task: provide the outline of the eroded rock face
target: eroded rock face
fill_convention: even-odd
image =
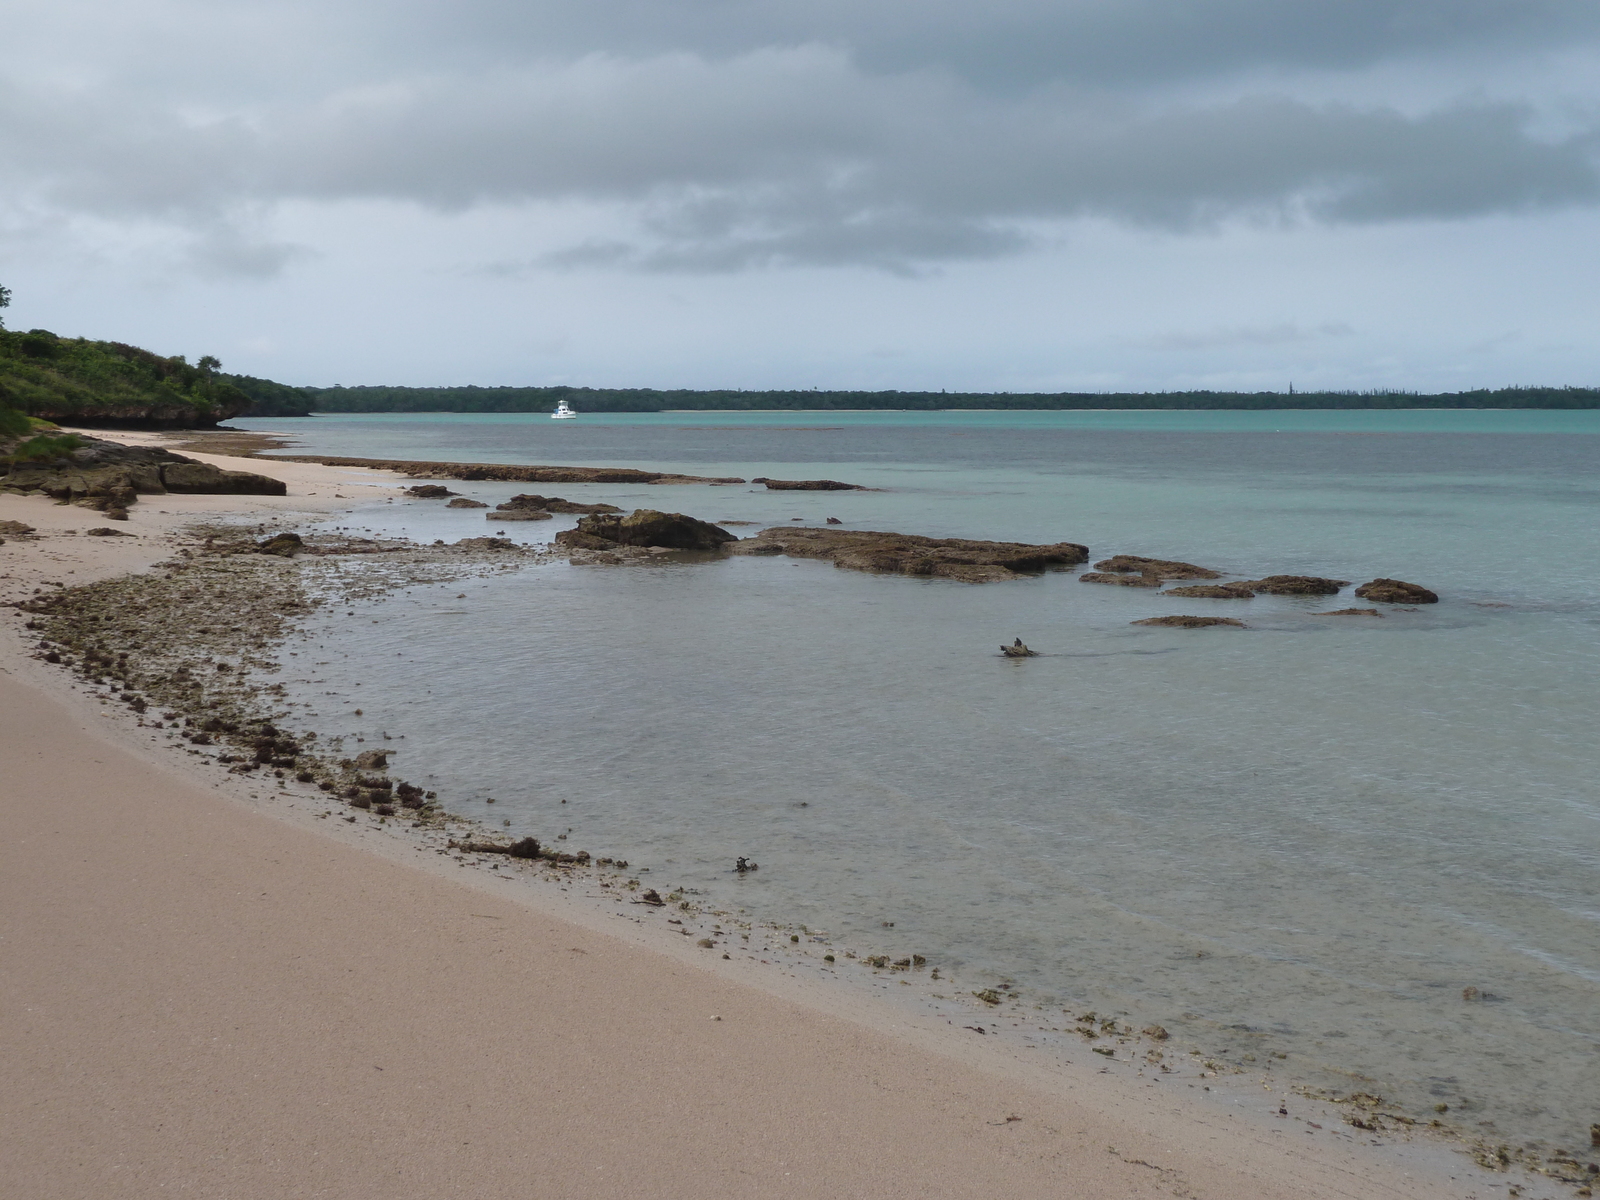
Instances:
[[[1194,585],[1168,589],[1163,595],[1190,598],[1245,599],[1254,598],[1255,592],[1249,587],[1242,584],[1222,584],[1218,585]]]
[[[733,553],[830,559],[839,568],[958,579],[969,583],[1005,580],[1055,567],[1076,565],[1088,559],[1087,547],[1071,543],[1040,545],[937,538],[872,531],[849,531],[833,528],[768,528],[734,546]]]
[[[547,497],[534,494],[520,494],[496,506],[498,511],[538,510],[548,513],[581,514],[618,513],[624,511],[617,506],[603,503],[587,504],[569,501],[558,497]]]
[[[197,462],[183,462],[162,467],[161,475],[167,491],[182,494],[221,494],[286,495],[286,485],[281,481],[251,472],[223,470],[210,465]]]
[[[1246,627],[1244,622],[1233,618],[1207,617],[1188,615],[1172,615],[1139,620],[1129,623],[1138,626],[1149,626],[1187,628],[1200,628],[1214,626]]]
[[[144,493],[286,495],[284,482],[251,472],[226,471],[159,448],[128,446],[96,438],[83,438],[83,445],[66,456],[52,461],[18,464],[0,480],[0,487],[18,491],[41,491],[54,498],[109,512],[124,509]]]
[[[1403,604],[1428,604],[1437,603],[1439,599],[1436,593],[1419,585],[1387,578],[1378,578],[1357,588],[1354,593],[1356,597],[1379,602]]]
[[[712,524],[678,513],[666,513],[641,508],[626,516],[596,514],[580,518],[576,530],[558,532],[554,541],[567,547],[600,550],[615,550],[617,546],[662,547],[670,549],[707,551],[719,549],[737,539],[734,535]]]
[[[1118,573],[1153,574],[1163,580],[1178,579],[1215,579],[1221,577],[1218,572],[1194,564],[1178,561],[1157,559],[1134,555],[1116,555],[1093,564],[1097,572]]]
[[[488,508],[487,503],[463,497],[459,497],[450,500],[446,507],[450,508],[465,509],[473,509]]]
[[[1258,594],[1296,595],[1333,595],[1348,585],[1348,581],[1316,577],[1285,575],[1272,575],[1259,580],[1243,582],[1235,586],[1246,587]]]

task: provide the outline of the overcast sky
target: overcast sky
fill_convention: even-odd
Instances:
[[[217,354],[229,369],[298,383],[521,384],[1035,390],[1401,386],[1431,391],[1522,383],[1600,384],[1600,0],[380,0],[0,0],[0,280],[15,291],[7,326],[137,342],[162,353]]]

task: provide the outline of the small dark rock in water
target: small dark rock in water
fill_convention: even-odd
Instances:
[[[1232,618],[1206,617],[1187,615],[1173,615],[1140,620],[1129,623],[1138,626],[1154,626],[1188,628],[1197,628],[1213,626],[1222,626],[1245,627],[1244,622]]]
[[[462,539],[453,544],[457,548],[468,550],[496,551],[517,549],[516,544],[504,537],[476,537]]]
[[[433,484],[419,484],[406,488],[404,493],[414,498],[425,499],[440,499],[456,495],[453,491],[441,485]]]
[[[1316,616],[1357,615],[1371,616],[1380,618],[1384,615],[1376,609],[1364,608],[1348,608],[1339,610],[1333,610],[1311,614]]]
[[[493,521],[521,522],[530,521],[540,521],[553,519],[552,513],[545,511],[529,509],[517,509],[502,511],[497,510],[485,513],[487,519]]]
[[[826,524],[833,525],[842,525],[842,520],[835,517],[828,517],[826,520]]]
[[[501,511],[532,510],[548,513],[579,514],[618,513],[624,511],[614,505],[602,503],[590,504],[569,501],[558,497],[548,497],[532,494],[518,494],[496,507]]]
[[[741,874],[757,870],[760,865],[742,856],[737,859],[735,871]]]
[[[295,554],[304,550],[304,543],[298,534],[290,532],[276,535],[257,544],[256,553],[292,558]]]
[[[654,906],[664,906],[665,902],[659,895],[655,889],[647,889],[637,902]]]
[[[1071,543],[1040,545],[929,537],[888,532],[814,528],[791,529],[772,527],[732,547],[733,553],[744,555],[784,554],[789,556],[831,560],[838,568],[926,577],[938,577],[974,583],[1014,579],[1053,568],[1081,563],[1088,558],[1087,547]]]
[[[1463,989],[1462,996],[1463,1000],[1469,1002],[1481,999],[1481,990],[1474,986],[1468,986]]]
[[[1197,585],[1174,588],[1164,591],[1162,595],[1189,598],[1250,599],[1256,594],[1250,587],[1238,584],[1221,584],[1219,585]]]
[[[1020,658],[1038,656],[1038,652],[1033,651],[1023,644],[1020,638],[1016,638],[1011,646],[1002,645],[1000,649],[1003,656],[1011,658]]]
[[[1087,572],[1078,577],[1080,582],[1086,582],[1130,587],[1157,588],[1162,586],[1162,577],[1153,573],[1127,574],[1100,572]]]
[[[120,536],[134,536],[134,535],[107,527],[88,528],[85,532],[85,536],[113,537]]]
[[[362,769],[381,769],[387,766],[388,750],[371,750],[360,753],[354,760],[355,766]]]
[[[467,509],[488,508],[487,503],[463,497],[458,497],[451,500],[446,507],[450,508]]]
[[[788,481],[765,478],[751,479],[751,483],[762,483],[770,490],[796,490],[819,491],[848,490],[870,490],[860,486],[832,480],[814,480]]]
[[[734,535],[712,524],[678,513],[667,513],[640,508],[624,518],[613,514],[597,514],[580,518],[576,529],[560,531],[554,540],[559,544],[580,548],[606,550],[621,545],[688,550],[712,551],[738,539]]]
[[[1236,586],[1249,588],[1257,593],[1284,595],[1332,595],[1348,585],[1348,581],[1324,578],[1288,575],[1272,575],[1259,580],[1242,582]]]
[[[1359,598],[1379,602],[1409,604],[1429,604],[1439,602],[1437,594],[1418,585],[1388,578],[1378,578],[1357,588],[1354,594]]]
[[[1152,574],[1164,579],[1214,579],[1220,577],[1218,572],[1194,564],[1178,561],[1157,559],[1134,555],[1116,555],[1094,564],[1095,571],[1128,574]]]

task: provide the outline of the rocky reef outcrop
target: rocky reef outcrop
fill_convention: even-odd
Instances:
[[[657,547],[671,550],[716,551],[737,540],[734,535],[715,525],[678,513],[666,513],[655,510],[639,509],[625,516],[609,513],[593,514],[580,519],[575,529],[562,531],[555,536],[556,543],[574,550],[614,551],[621,547]]]
[[[1187,562],[1150,558],[1136,555],[1118,554],[1094,564],[1095,572],[1154,575],[1162,580],[1185,579],[1216,579],[1221,577],[1219,572]]]
[[[1258,594],[1291,595],[1334,595],[1350,582],[1327,578],[1290,575],[1273,575],[1257,580],[1241,582],[1235,586],[1249,589]]]
[[[1440,598],[1436,593],[1419,585],[1388,578],[1378,578],[1357,588],[1354,594],[1358,598],[1380,602],[1402,604],[1436,604]]]
[[[1085,582],[1117,586],[1141,588],[1160,588],[1163,583],[1161,577],[1153,573],[1128,574],[1092,571],[1084,573],[1078,577],[1080,582]]]
[[[1254,598],[1255,592],[1250,586],[1238,583],[1224,583],[1186,586],[1165,590],[1162,595],[1189,598],[1244,599]]]
[[[412,485],[405,489],[405,494],[413,498],[424,499],[442,499],[456,495],[456,493],[441,485],[433,484]]]
[[[1184,628],[1200,628],[1216,626],[1246,627],[1243,621],[1232,618],[1193,616],[1195,615],[1171,615],[1132,621],[1131,625]]]
[[[77,448],[54,460],[17,463],[0,480],[0,489],[19,492],[40,492],[55,498],[106,512],[114,518],[141,495],[172,493],[210,494],[285,495],[285,483],[257,473],[225,470],[155,447],[130,446],[85,436]]]
[[[742,477],[702,477],[624,468],[606,468],[391,460],[336,456],[294,455],[275,456],[291,461],[366,468],[394,472],[412,477],[474,481],[493,481],[559,483],[737,484],[746,482]]]
[[[570,501],[557,497],[548,497],[535,494],[519,494],[496,506],[498,511],[541,511],[552,514],[581,514],[620,513],[624,510],[614,505],[602,503],[588,504]]]
[[[823,491],[858,490],[872,490],[861,486],[833,480],[806,480],[796,481],[780,480],[763,477],[756,477],[749,482],[764,484],[768,490]]]
[[[489,506],[484,502],[475,500],[464,497],[458,497],[449,501],[446,507],[450,508],[465,509],[477,509],[486,508]]]
[[[1076,565],[1088,559],[1088,548],[1074,543],[1039,545],[929,537],[874,531],[848,531],[836,528],[768,528],[733,547],[733,553],[827,559],[839,568],[953,579],[971,583],[1007,580],[1053,568]]]

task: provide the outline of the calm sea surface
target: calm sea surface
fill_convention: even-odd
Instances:
[[[1278,573],[1415,580],[1441,593],[1441,604],[1377,619],[1312,615],[1362,602],[1349,597],[1205,601],[1078,583],[1074,571],[985,586],[860,574],[780,557],[612,568],[541,567],[498,579],[416,590],[313,627],[322,648],[295,688],[325,731],[405,734],[398,770],[433,785],[458,808],[652,867],[654,883],[684,886],[766,917],[807,923],[862,951],[923,952],[973,987],[1010,979],[1035,998],[1126,1012],[1230,1055],[1282,1053],[1305,1078],[1383,1092],[1427,1116],[1438,1102],[1469,1127],[1575,1148],[1600,1116],[1600,713],[1600,412],[818,413],[587,415],[569,423],[522,415],[332,416],[235,424],[297,435],[311,451],[376,457],[650,467],[696,474],[847,479],[882,492],[774,493],[746,486],[452,485],[491,504],[521,489],[767,525],[842,519],[844,527],[1026,541],[1083,541],[1096,557],[1119,552],[1188,559],[1242,578]],[[357,527],[449,540],[494,529],[481,512],[403,501],[363,507],[342,520]],[[1244,617],[1247,629],[1138,629],[1131,620],[1174,612]],[[1004,661],[996,650],[1017,635],[1045,656]],[[573,522],[561,518],[508,533],[540,541]],[[760,860],[755,876],[729,873],[737,854]]]

